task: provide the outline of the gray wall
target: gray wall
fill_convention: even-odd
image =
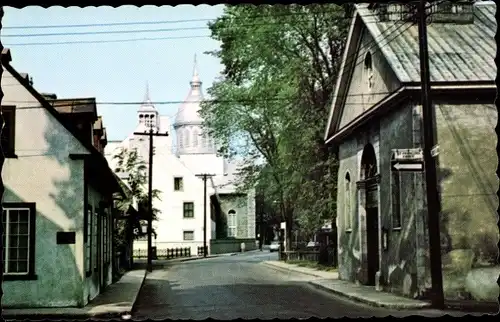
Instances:
[[[229,238],[225,239],[211,240],[210,243],[210,254],[218,254],[233,253],[240,252],[241,248],[241,242],[245,243],[245,251],[255,250],[258,248],[256,244],[256,240],[252,238],[252,239],[237,238],[233,239]]]

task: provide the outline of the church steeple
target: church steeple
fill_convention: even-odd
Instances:
[[[149,85],[147,80],[146,83],[146,92],[144,97],[143,104],[147,103],[150,104],[151,104],[150,96],[149,91]]]
[[[159,124],[158,123],[158,112],[152,103],[150,98],[149,85],[146,81],[146,89],[143,102],[138,110],[138,120],[140,125],[143,125],[148,128],[155,127],[153,128],[158,128]]]
[[[197,61],[197,57],[195,53],[194,58],[193,73],[191,82],[190,83],[192,90],[199,90],[201,86],[201,82],[199,77]]]

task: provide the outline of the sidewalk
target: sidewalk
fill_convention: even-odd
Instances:
[[[110,285],[86,306],[82,308],[41,308],[19,309],[2,309],[3,318],[7,320],[12,319],[18,320],[23,319],[85,319],[93,317],[105,318],[120,317],[131,312],[146,275],[146,270],[133,270],[125,273],[119,281]]]
[[[390,293],[377,291],[373,287],[355,284],[350,282],[344,281],[338,279],[338,273],[321,271],[309,268],[301,267],[277,261],[268,261],[261,263],[267,266],[285,272],[294,272],[308,275],[316,277],[308,283],[320,289],[334,293],[348,298],[353,300],[374,306],[395,309],[420,309],[430,307],[430,303],[422,301],[407,298]]]

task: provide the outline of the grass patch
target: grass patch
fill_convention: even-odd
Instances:
[[[319,263],[314,261],[300,260],[288,260],[290,261],[286,261],[286,263],[296,265],[300,267],[312,268],[313,269],[331,272],[335,272],[338,270],[334,267],[317,264]]]

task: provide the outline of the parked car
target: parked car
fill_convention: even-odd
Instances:
[[[270,252],[277,251],[279,251],[279,245],[280,247],[279,241],[272,241],[269,248]]]
[[[306,249],[306,250],[311,251],[318,251],[320,247],[320,243],[318,242],[311,241],[307,244]]]

